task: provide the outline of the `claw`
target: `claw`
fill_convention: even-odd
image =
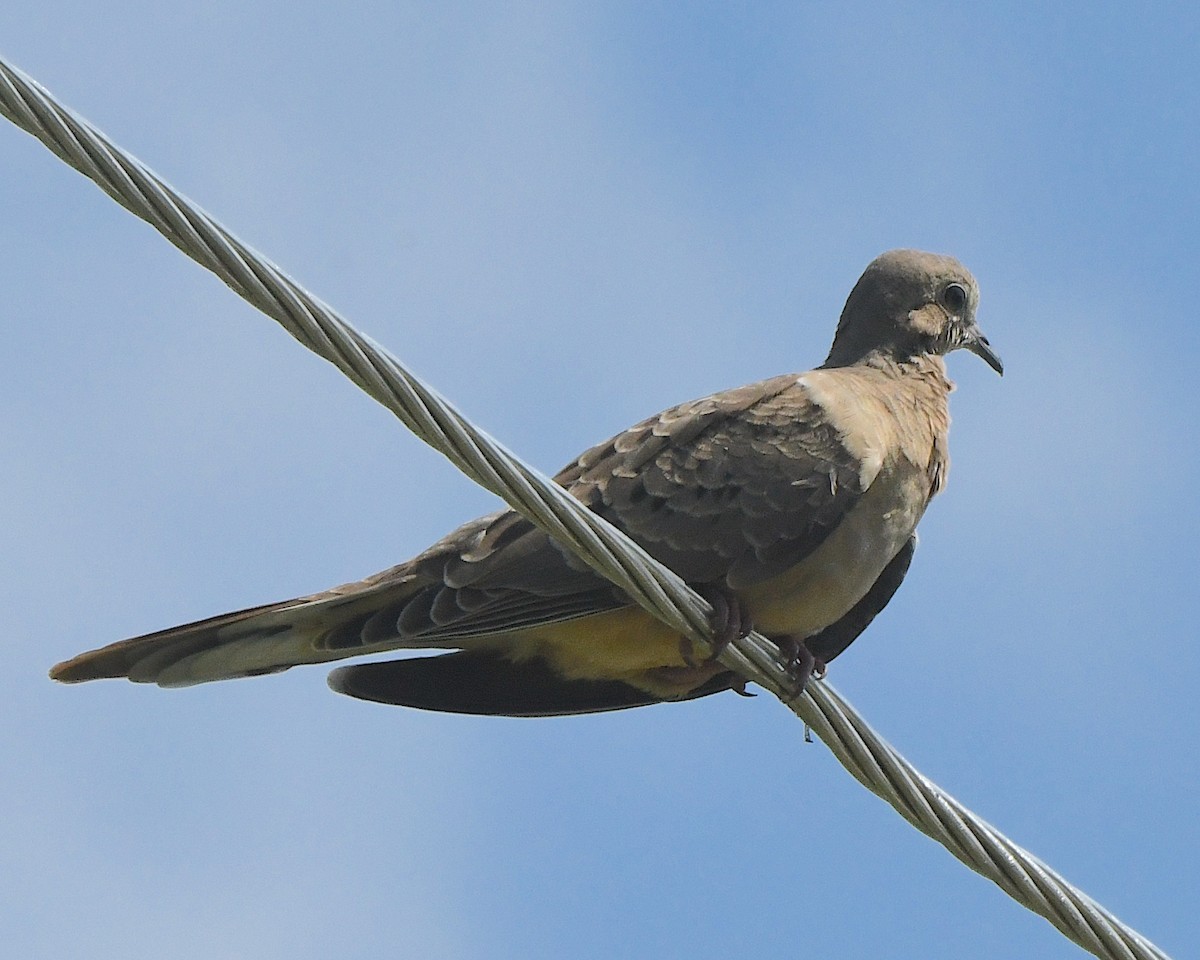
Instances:
[[[773,638],[785,656],[789,673],[795,686],[795,697],[802,695],[810,678],[823,679],[827,671],[827,664],[822,660],[814,656],[801,638],[793,636]]]
[[[720,586],[713,584],[694,585],[695,590],[710,603],[713,608],[711,619],[714,632],[711,652],[706,662],[711,662],[717,659],[735,639],[739,639],[747,635],[753,630],[753,626],[737,595]],[[684,638],[687,645],[686,651],[681,647],[685,662],[689,662],[688,657],[694,654],[690,641]]]

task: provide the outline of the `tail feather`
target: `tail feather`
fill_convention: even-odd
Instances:
[[[363,624],[384,605],[399,604],[416,586],[409,583],[391,583],[374,587],[340,588],[322,594],[254,607],[125,640],[81,654],[54,667],[49,676],[66,684],[105,678],[119,678],[171,687],[278,672],[299,664],[317,663],[404,647],[394,628],[389,636],[376,627],[367,643],[359,632]],[[358,642],[349,642],[350,637],[358,635]]]

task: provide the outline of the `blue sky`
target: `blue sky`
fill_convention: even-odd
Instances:
[[[822,361],[846,292],[873,255],[899,245],[954,253],[975,271],[983,291],[980,321],[1007,365],[1003,381],[970,355],[955,356],[951,484],[926,517],[914,570],[888,611],[831,670],[831,681],[925,773],[1157,942],[1182,957],[1200,940],[1193,893],[1200,888],[1198,582],[1196,278],[1200,261],[1200,12],[1183,4],[764,4],[298,3],[44,2],[0,6],[0,51],[383,343],[513,449],[550,472],[589,444],[673,402]],[[6,663],[0,694],[0,926],[14,957],[164,958],[763,956],[1077,957],[1084,954],[867,795],[776,701],[725,697],[596,717],[524,722],[439,716],[362,704],[327,692],[322,668],[171,692],[114,682],[56,688],[45,669],[84,648],[223,611],[313,591],[394,564],[495,503],[352,386],[16,128],[0,128],[0,265],[6,360],[0,391],[0,620]]]

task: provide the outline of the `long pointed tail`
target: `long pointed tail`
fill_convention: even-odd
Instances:
[[[118,642],[77,656],[54,667],[49,673],[53,679],[68,683],[124,677],[136,682],[150,682],[169,687],[278,672],[299,664],[317,663],[402,647],[396,626],[400,611],[420,585],[395,581],[380,585],[353,584],[319,594],[242,610]]]

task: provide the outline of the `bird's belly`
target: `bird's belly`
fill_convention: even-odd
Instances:
[[[912,534],[924,510],[928,495],[928,483],[923,472],[908,464],[882,472],[852,510],[816,550],[795,567],[778,576],[740,592],[756,629],[767,635],[811,636],[840,619],[861,599]]]
[[[529,628],[507,635],[499,647],[507,657],[519,661],[534,658],[544,658],[567,679],[631,679],[651,670],[684,665],[679,634],[639,607],[630,606],[558,623]]]

